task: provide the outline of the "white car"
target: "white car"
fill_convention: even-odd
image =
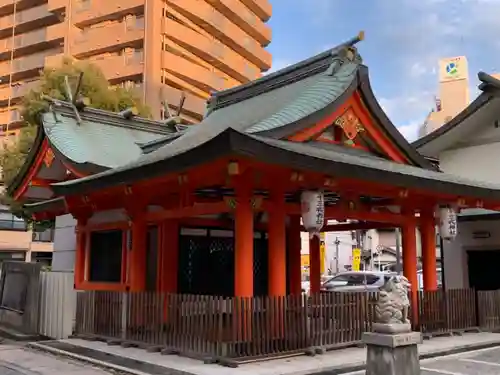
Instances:
[[[349,272],[344,272],[340,273],[323,283],[321,288],[323,291],[340,292],[374,291],[377,291],[385,282],[386,278],[397,274],[396,273],[392,273],[376,271],[351,271]]]

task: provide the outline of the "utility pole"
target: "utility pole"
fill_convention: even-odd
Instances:
[[[401,275],[402,271],[401,260],[401,248],[400,233],[400,229],[398,226],[396,229],[395,227],[396,243],[396,263],[397,271],[398,275]]]
[[[340,241],[338,237],[337,236],[334,243],[336,247],[335,254],[335,272],[336,274],[339,273],[339,249]]]

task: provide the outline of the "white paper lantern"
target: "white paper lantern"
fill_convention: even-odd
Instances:
[[[324,204],[324,196],[322,192],[318,191],[304,191],[301,195],[301,206],[303,226],[304,226],[307,232],[309,232],[310,236],[319,235],[320,231],[324,224],[325,207]]]
[[[440,236],[445,240],[452,240],[456,237],[457,233],[457,216],[456,212],[453,208],[449,207],[441,207],[438,209],[440,224]]]

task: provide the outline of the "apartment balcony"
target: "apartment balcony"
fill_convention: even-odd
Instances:
[[[0,112],[0,125],[3,125],[16,123],[22,121],[22,118],[21,113],[19,108],[12,107],[11,110],[6,110],[2,112]]]
[[[76,58],[83,58],[102,53],[114,51],[128,47],[137,47],[142,46],[144,35],[144,24],[127,24],[127,22],[117,22],[106,26],[90,28],[75,37],[72,53]]]
[[[57,16],[50,12],[47,4],[42,5],[24,10],[18,11],[15,16],[12,14],[7,15],[0,18],[0,39],[12,34],[12,27],[15,27],[16,34],[24,33],[34,29],[41,28],[59,22]]]
[[[183,107],[182,112],[187,113],[192,117],[196,119],[195,123],[202,119],[200,115],[204,113],[206,108],[206,102],[205,100],[193,95],[188,92],[185,92],[186,98]],[[170,106],[176,109],[182,95],[182,91],[168,85],[164,85],[161,90],[162,99],[166,101]]]
[[[84,4],[88,4],[86,8],[76,5],[74,6],[73,10],[72,21],[76,26],[81,27],[100,22],[107,19],[115,19],[130,14],[134,14],[143,13],[144,4],[144,0],[121,0],[119,1],[91,1]]]
[[[242,0],[240,1],[244,4],[263,21],[268,21],[272,14],[272,6],[269,0]]]
[[[55,49],[48,50],[35,54],[15,59],[13,61],[12,67],[13,81],[17,81],[31,77],[39,76],[39,71],[43,69],[45,64],[45,58],[48,56],[60,53],[62,49],[60,48],[53,48]],[[0,80],[5,81],[10,74],[11,65],[10,61],[5,61],[0,64]]]
[[[167,63],[163,68],[163,69],[180,78],[184,81],[208,93],[214,90],[221,90],[235,86],[235,83],[230,81],[208,69],[192,62],[184,58],[168,52],[164,52],[163,58]]]
[[[42,232],[31,232],[32,240],[30,246],[30,250],[33,252],[53,252],[54,233],[54,229],[47,229]]]
[[[163,34],[170,39],[190,52],[207,61],[215,67],[238,80],[241,84],[257,78],[260,76],[260,69],[237,53],[217,40],[214,40],[198,33],[191,29],[173,20],[167,19],[164,25]]]
[[[61,45],[64,41],[64,37],[67,29],[65,24],[61,23],[55,25],[18,35],[13,38],[8,38],[0,41],[0,48],[3,48],[4,52],[0,53],[0,58],[5,59],[10,58],[10,52],[12,48],[14,48],[17,56],[21,55],[32,54],[49,48],[53,48]],[[15,43],[11,43],[13,39]]]
[[[202,28],[228,45],[248,60],[256,65],[263,71],[270,69],[272,60],[271,54],[267,51],[256,41],[227,18],[221,13],[213,8],[210,4],[196,0],[167,0],[166,3]]]
[[[11,104],[16,103],[32,90],[38,86],[38,80],[34,80],[27,82],[15,82],[12,86],[12,88],[6,87],[0,88],[0,105],[6,105],[9,100],[9,94],[10,96]]]
[[[143,57],[142,53],[136,52],[136,53],[108,56],[103,56],[105,57],[90,60],[91,63],[94,64],[100,68],[108,80],[112,83],[125,80],[125,79],[137,76],[142,75],[144,67],[143,62]]]
[[[70,0],[48,0],[47,7],[48,5],[48,11],[54,13],[58,13],[63,12],[68,4],[68,1]]]
[[[237,25],[248,34],[258,41],[261,45],[266,46],[271,42],[271,37],[272,35],[270,27],[265,24],[257,15],[239,1],[229,0],[208,0],[208,2],[216,9]]]

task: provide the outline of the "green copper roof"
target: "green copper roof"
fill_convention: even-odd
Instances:
[[[338,70],[333,75],[327,69],[304,79],[234,104],[211,112],[198,126],[210,127],[216,124],[230,126],[236,129],[250,133],[255,133],[267,131],[282,127],[300,120],[326,107],[336,100],[350,85],[355,78],[358,66],[357,62],[348,62],[340,66],[340,62],[333,62]]]
[[[89,189],[93,189],[133,180],[151,178],[158,174],[167,173],[163,165],[173,158],[182,158],[181,164],[185,167],[195,159],[197,164],[207,161],[208,154],[204,148],[211,149],[213,141],[230,129],[240,134],[255,135],[266,138],[284,140],[298,131],[311,127],[326,116],[331,114],[347,100],[354,91],[358,90],[367,108],[391,141],[399,147],[413,165],[423,168],[431,168],[429,163],[410,146],[383,112],[376,100],[369,84],[368,73],[354,45],[358,40],[356,38],[333,49],[244,85],[220,92],[215,93],[208,102],[207,114],[201,123],[188,129],[178,139],[169,137],[161,142],[153,142],[154,147],[145,147],[146,152],[127,163],[95,175],[72,181],[64,182],[52,185],[56,192],[61,193],[74,187],[78,190],[79,185]]]
[[[143,153],[141,145],[158,139],[173,132],[160,123],[139,119],[121,119],[117,116],[110,117],[109,112],[87,109],[81,112],[82,122],[78,124],[70,108],[56,107],[53,111],[44,113],[41,121],[46,135],[52,147],[72,162],[78,164],[90,164],[106,168],[114,168],[128,163],[139,158]]]

